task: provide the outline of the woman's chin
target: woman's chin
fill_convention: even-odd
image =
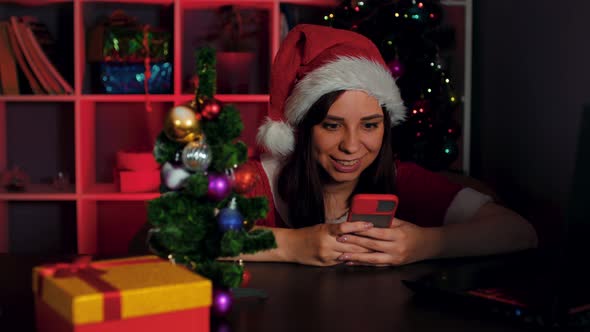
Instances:
[[[329,172],[331,179],[336,183],[345,183],[355,181],[359,178],[360,174],[361,173],[357,171],[355,172],[340,172],[336,170],[331,170],[331,172]]]

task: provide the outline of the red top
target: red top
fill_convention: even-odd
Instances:
[[[439,226],[443,224],[444,219],[447,209],[455,196],[463,187],[449,181],[444,176],[427,170],[413,163],[397,162],[396,191],[399,201],[396,217],[403,220],[411,222],[424,227]],[[259,179],[253,189],[249,192],[247,196],[265,196],[269,201],[269,213],[266,219],[257,221],[256,225],[271,227],[288,227],[283,221],[276,208],[269,178],[259,159],[254,159],[247,162],[256,170]]]

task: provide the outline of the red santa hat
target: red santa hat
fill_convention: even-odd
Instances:
[[[358,90],[363,91],[377,99],[389,115],[392,127],[405,119],[405,108],[395,81],[377,48],[370,40],[359,34],[350,31],[321,26],[303,24],[293,28],[283,41],[273,63],[271,75],[270,102],[270,112],[265,122],[258,130],[257,139],[259,144],[274,155],[287,156],[293,152],[295,144],[294,133],[295,129],[305,116],[312,105],[322,96],[328,93],[340,90]]]

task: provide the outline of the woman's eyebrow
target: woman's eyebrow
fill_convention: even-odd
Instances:
[[[366,121],[376,119],[382,119],[383,117],[383,115],[379,114],[376,114],[372,115],[361,118],[362,121]],[[338,121],[344,121],[345,119],[346,118],[330,115],[329,115],[325,117],[327,120]]]
[[[361,118],[361,120],[365,121],[369,120],[378,119],[382,119],[384,116],[380,114],[376,114],[372,115]]]

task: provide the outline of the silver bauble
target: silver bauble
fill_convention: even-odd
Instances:
[[[191,171],[196,172],[201,171],[203,172],[207,170],[212,160],[211,152],[209,146],[202,140],[196,140],[188,143],[184,148],[182,152],[182,161],[185,168]]]

